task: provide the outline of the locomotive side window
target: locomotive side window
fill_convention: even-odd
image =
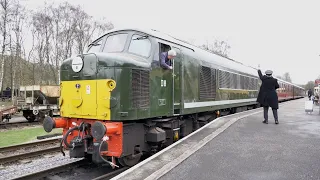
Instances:
[[[135,35],[133,35],[130,43],[128,52],[139,55],[144,57],[148,57],[150,56],[151,44],[151,43],[147,36]]]
[[[160,53],[163,52],[167,52],[172,49],[171,48],[170,46],[165,44],[159,43],[160,49]]]
[[[125,45],[127,38],[127,34],[121,33],[123,34],[118,34],[112,35],[108,37],[107,38],[103,51],[104,52],[120,52],[124,50]]]

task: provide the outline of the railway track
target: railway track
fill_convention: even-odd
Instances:
[[[0,148],[0,164],[4,164],[14,162],[19,160],[24,159],[35,157],[45,154],[56,152],[58,152],[60,148],[59,147],[59,143],[61,139],[60,137],[58,138],[50,139],[46,140],[38,141],[16,145]]]
[[[128,169],[130,168],[128,167],[124,167],[120,168],[111,172],[95,178],[91,180],[101,180],[110,179],[123,172]]]
[[[41,123],[39,122],[18,122],[14,123],[0,123],[0,129],[9,129],[21,127],[32,126],[37,125],[41,125]]]
[[[41,179],[46,177],[52,174],[60,173],[68,170],[73,169],[79,166],[83,165],[87,163],[87,161],[83,159],[84,160],[81,160],[73,162],[58,166],[48,169],[47,169],[40,171],[32,173],[26,174],[14,179],[32,180],[37,179]]]
[[[22,176],[15,178],[16,179],[30,180],[33,179],[45,179],[49,178],[49,180],[51,176],[55,176],[58,179],[57,175],[58,176],[69,171],[69,175],[65,175],[62,179],[88,179],[99,180],[110,179],[114,177],[124,171],[128,169],[128,167],[122,167],[112,171],[110,167],[109,171],[111,172],[103,173],[99,172],[98,168],[94,168],[91,170],[91,174],[93,171],[97,171],[92,174],[88,177],[86,173],[84,172],[81,173],[81,168],[88,168],[85,166],[90,166],[90,164],[87,160],[83,159],[73,162],[72,162],[58,166],[32,173],[26,174]],[[77,172],[75,176],[73,172],[73,171]]]

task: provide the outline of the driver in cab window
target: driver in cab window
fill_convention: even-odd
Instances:
[[[171,71],[172,67],[170,61],[172,59],[175,57],[176,57],[176,52],[174,50],[170,50],[167,52],[162,52],[160,55],[160,63],[161,67],[165,69],[170,69]]]

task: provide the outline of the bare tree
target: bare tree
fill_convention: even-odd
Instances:
[[[79,7],[81,6],[74,6],[66,2],[61,4],[57,7],[52,7],[51,11],[53,19],[54,27],[53,40],[54,48],[54,53],[53,58],[51,63],[55,65],[58,78],[56,79],[60,80],[60,74],[59,70],[60,62],[64,59],[69,58],[73,53],[78,54],[82,54],[86,46],[91,42],[93,37],[97,36],[106,31],[113,28],[113,24],[104,20],[103,23],[93,20],[94,19]]]
[[[189,43],[193,45],[195,45],[195,41],[197,41],[193,38],[190,38],[186,41]]]
[[[37,58],[38,68],[41,70],[38,72],[40,75],[37,80],[40,84],[47,83],[44,79],[40,79],[45,76],[44,75],[43,73],[48,73],[43,71],[47,65],[47,64],[51,62],[50,59],[50,55],[52,51],[51,44],[51,40],[53,32],[53,20],[51,15],[49,12],[48,7],[45,7],[44,10],[34,13],[32,17],[32,29],[33,27],[35,37],[37,40],[35,44],[35,49],[37,54]],[[55,72],[54,75],[55,77]]]
[[[63,58],[66,59],[72,55],[72,50],[74,43],[75,36],[77,23],[76,18],[78,15],[79,10],[79,6],[77,7],[73,6],[67,2],[64,3],[59,5],[59,7],[55,11],[59,11],[61,16],[60,23],[61,30],[59,34],[60,34],[60,41],[63,48]]]
[[[32,13],[31,24],[32,33],[34,41],[34,47],[29,54],[28,59],[32,56],[35,60],[33,68],[37,68],[40,70],[32,72],[35,72],[41,73],[45,71],[42,75],[35,78],[34,83],[51,83],[53,80],[55,84],[59,84],[60,76],[59,68],[62,61],[70,57],[74,54],[82,54],[87,44],[91,43],[93,37],[97,36],[106,31],[113,28],[113,24],[107,21],[100,22],[95,20],[78,6],[71,5],[67,2],[56,5],[46,5],[44,8]],[[47,75],[50,74],[47,81],[45,82],[40,79]]]
[[[315,84],[315,82],[313,81],[309,81],[305,86],[306,91],[307,90],[311,89],[313,93],[314,90]]]
[[[215,52],[220,55],[227,57],[228,57],[228,50],[231,48],[230,45],[226,44],[228,43],[224,41],[221,41],[215,40],[213,48],[212,48],[214,52]]]
[[[279,75],[275,77],[277,78],[288,82],[292,82],[290,75],[287,71],[286,74],[285,72],[283,76],[279,76]]]
[[[60,31],[61,31],[59,26],[60,26],[61,13],[52,7],[51,6],[51,11],[53,19],[53,34],[52,39],[54,47],[53,57],[51,60],[52,65],[55,65],[55,69],[53,66],[51,70],[52,70],[54,74],[57,74],[57,78],[59,82],[60,76],[59,69],[60,64],[59,62],[61,58],[62,60],[62,51],[60,39]],[[56,81],[57,84],[60,83]]]
[[[223,41],[214,40],[214,42],[213,43],[209,43],[207,40],[207,43],[199,47],[201,48],[209,51],[224,57],[228,57],[229,51],[229,50],[231,47],[227,42]]]
[[[22,50],[23,42],[22,33],[24,25],[24,20],[26,20],[26,12],[24,8],[19,4],[19,1],[16,1],[13,8],[13,13],[12,30],[14,34],[15,38],[15,45],[14,49],[10,48],[11,54],[13,54],[13,50],[15,52],[14,57],[14,59],[11,64],[14,68],[10,69],[12,70],[11,75],[12,73],[11,79],[12,99],[14,95],[14,90],[16,87],[16,75],[17,69],[19,73],[20,71],[20,75],[18,79],[18,85],[22,84],[21,83],[22,73],[22,60],[21,62],[22,56]],[[10,47],[12,47],[12,43],[10,43]]]
[[[53,37],[53,42],[55,46],[53,49],[55,49],[54,52],[53,58],[51,62],[56,67],[55,71],[57,75],[56,82],[57,83],[59,83],[60,77],[60,73],[59,69],[60,63],[63,59],[65,59],[69,58],[72,54],[72,50],[74,46],[75,42],[75,38],[76,28],[78,22],[77,21],[78,12],[80,11],[80,7],[79,6],[77,7],[73,6],[67,2],[65,2],[56,7],[51,7],[52,16],[54,25],[53,30],[54,28]]]
[[[5,56],[6,55],[5,53],[7,49],[8,42],[8,33],[9,35],[8,24],[9,24],[11,19],[10,20],[11,10],[11,6],[13,2],[12,0],[0,0],[1,14],[0,22],[1,26],[2,39],[1,50],[1,61],[0,80],[0,89],[2,93],[3,86],[4,74]]]
[[[87,45],[91,42],[93,37],[98,34],[98,35],[102,32],[104,32],[113,28],[113,27],[112,23],[108,22],[104,23],[101,23],[97,21],[93,21],[91,16],[90,16],[86,13],[83,11],[81,11],[77,14],[79,14],[77,21],[78,23],[76,27],[75,37],[76,45],[76,49],[78,54],[82,54],[84,50],[86,45]]]
[[[283,79],[284,80],[288,82],[292,82],[290,75],[287,71],[285,74],[284,72]]]

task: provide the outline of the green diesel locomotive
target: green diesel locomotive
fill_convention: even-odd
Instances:
[[[69,149],[70,157],[79,158],[86,157],[97,163],[107,162],[114,166],[118,164],[125,166],[132,166],[136,164],[143,154],[153,154],[192,132],[221,115],[243,111],[258,107],[256,100],[261,82],[255,69],[230,59],[211,53],[168,35],[155,30],[119,29],[107,33],[90,44],[86,53],[65,60],[61,65],[60,104],[60,118],[47,117],[44,121],[44,128],[48,133],[54,128],[63,128],[63,145]],[[172,70],[165,69],[160,66],[159,54],[173,48],[178,55],[172,60]],[[280,100],[300,98],[304,95],[304,89],[284,81],[280,83],[288,87],[285,92],[290,95]]]

